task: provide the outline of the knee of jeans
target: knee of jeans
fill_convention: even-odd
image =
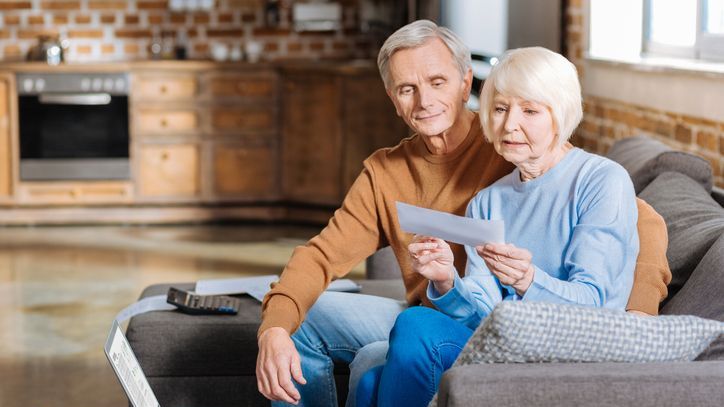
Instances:
[[[380,380],[384,366],[378,366],[369,370],[363,374],[358,384],[356,394],[356,403],[357,407],[372,406],[376,404],[376,397]]]
[[[407,340],[411,337],[413,338],[419,336],[419,332],[424,321],[438,311],[422,306],[416,306],[403,311],[397,318],[390,335],[390,343],[402,340]]]

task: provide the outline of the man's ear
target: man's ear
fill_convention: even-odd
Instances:
[[[471,92],[472,82],[473,76],[473,72],[471,68],[469,68],[463,78],[464,94],[463,101],[466,102],[469,100]]]
[[[397,106],[396,100],[395,99],[392,95],[391,91],[389,88],[385,87],[385,90],[393,105],[395,107],[396,113],[399,117],[403,117],[402,116]]]

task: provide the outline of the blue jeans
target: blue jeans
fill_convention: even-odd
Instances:
[[[310,310],[302,326],[291,336],[300,355],[303,375],[307,381],[306,385],[295,384],[301,395],[299,406],[316,407],[337,407],[337,397],[333,368],[335,362],[350,363],[350,394],[347,399],[347,407],[354,407],[356,398],[354,393],[359,377],[367,370],[384,362],[389,334],[397,315],[407,308],[407,303],[386,298],[359,294],[337,292],[324,292]],[[272,402],[273,406],[286,406],[286,403]]]
[[[440,312],[426,307],[412,307],[400,314],[395,323],[390,336],[386,363],[370,370],[362,376],[356,389],[357,407],[376,406],[427,406],[437,391],[442,374],[450,368],[474,331]]]

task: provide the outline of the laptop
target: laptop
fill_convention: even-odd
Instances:
[[[104,347],[105,353],[131,404],[135,407],[160,407],[155,395],[152,390],[131,347],[116,320],[114,320],[107,340]]]

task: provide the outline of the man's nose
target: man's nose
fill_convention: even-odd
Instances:
[[[429,89],[425,87],[420,87],[417,93],[419,106],[423,108],[433,105],[432,104],[433,99],[432,94],[433,92]]]

